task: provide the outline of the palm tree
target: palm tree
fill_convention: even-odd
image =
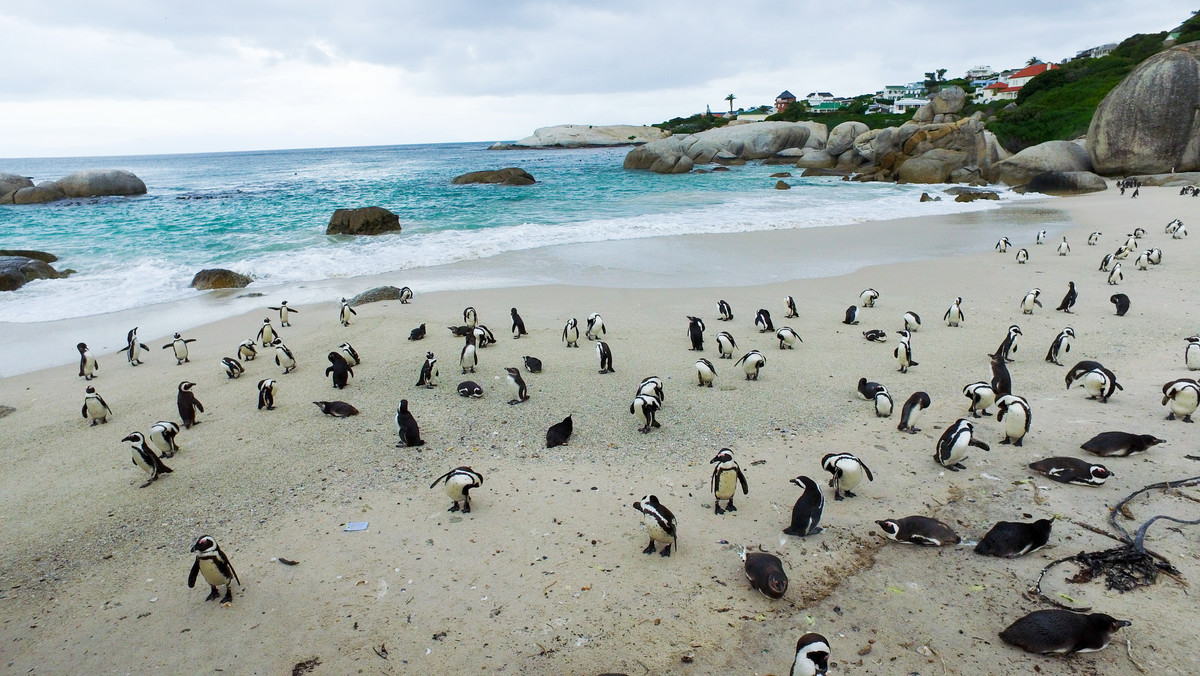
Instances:
[[[737,98],[733,93],[727,95],[724,100],[728,101],[730,106],[730,113],[734,112],[733,111],[733,101]]]
[[[1042,62],[1038,57],[1034,56],[1027,60],[1026,66],[1031,66]]]

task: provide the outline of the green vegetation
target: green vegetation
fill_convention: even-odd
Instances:
[[[707,113],[696,114],[686,118],[676,117],[664,122],[652,126],[669,131],[673,134],[692,134],[708,130],[713,128],[725,126],[730,120],[724,117]]]

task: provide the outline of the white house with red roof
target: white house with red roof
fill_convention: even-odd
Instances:
[[[987,86],[977,92],[975,96],[975,103],[985,103],[997,100],[1015,100],[1021,88],[1034,77],[1048,70],[1059,68],[1056,64],[1035,63],[1013,73],[1006,77],[1002,76],[998,81]]]

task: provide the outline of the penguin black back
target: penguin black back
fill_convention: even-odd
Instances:
[[[768,597],[774,599],[782,598],[788,588],[788,579],[781,560],[774,555],[764,552],[748,552],[743,548],[742,555],[746,575],[752,587]]]
[[[997,397],[1012,393],[1012,388],[1011,377],[1002,354],[998,354],[991,357],[991,365],[992,375],[991,386]]]
[[[181,419],[185,428],[189,428],[196,423],[196,411],[203,412],[204,408],[191,389],[196,384],[188,381],[183,381],[178,384],[177,406]]]
[[[573,432],[573,425],[572,416],[569,415],[561,421],[551,426],[546,433],[546,447],[551,448],[566,444]]]
[[[399,440],[397,446],[409,447],[425,445],[425,441],[420,438],[420,434],[419,427],[414,417],[408,409],[408,401],[404,399],[399,402],[395,419],[397,424]]]
[[[1131,304],[1129,297],[1125,294],[1120,293],[1110,296],[1110,302],[1115,305],[1117,316],[1124,316],[1130,308]]]
[[[803,492],[793,506],[790,525],[782,531],[786,534],[801,537],[817,534],[823,530],[818,526],[823,513],[824,499],[819,486],[814,480],[806,476],[799,476],[789,481],[802,488]]]
[[[975,552],[978,554],[1003,558],[1017,558],[1047,545],[1052,527],[1053,519],[1041,519],[1031,523],[1000,521],[994,525],[975,547]]]
[[[426,335],[426,324],[423,323],[419,326],[411,330],[409,335],[408,340],[413,341],[418,341],[424,339]]]
[[[343,389],[348,383],[348,378],[353,375],[353,369],[339,351],[332,351],[326,356],[331,364],[325,371],[325,375],[331,376],[334,389]]]
[[[1045,654],[1051,653],[1066,654],[1101,650],[1107,646],[1116,631],[1131,624],[1128,620],[1118,620],[1104,613],[1083,614],[1060,609],[1043,609],[1031,613],[1017,620],[998,634],[1003,641],[1032,653]]]

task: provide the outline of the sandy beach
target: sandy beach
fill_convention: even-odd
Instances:
[[[1042,585],[1056,599],[1132,621],[1105,651],[1065,659],[1030,655],[1001,642],[997,632],[1042,604],[1025,595],[1049,561],[1118,544],[1090,529],[1108,530],[1109,507],[1144,484],[1200,475],[1194,426],[1164,419],[1162,383],[1187,376],[1183,340],[1200,329],[1193,278],[1200,262],[1196,242],[1162,234],[1168,220],[1194,221],[1198,204],[1172,188],[1144,188],[1136,200],[1108,192],[1041,203],[1069,214],[1072,223],[1037,247],[1032,226],[1013,218],[1008,251],[869,266],[843,275],[751,285],[668,288],[617,273],[606,287],[536,286],[449,291],[360,306],[350,327],[339,326],[335,304],[303,304],[282,336],[300,364],[287,376],[264,350],[239,380],[227,380],[218,363],[254,334],[275,298],[263,296],[260,308],[189,330],[191,362],[177,367],[162,337],[143,331],[147,363],[132,369],[113,349],[100,352],[98,377],[86,384],[73,364],[0,379],[0,441],[9,463],[0,483],[0,588],[4,673],[287,673],[309,660],[314,674],[715,674],[787,674],[798,636],[814,630],[830,638],[836,674],[1188,674],[1200,671],[1193,645],[1200,614],[1188,586],[1200,577],[1196,527],[1157,524],[1146,543],[1178,567],[1181,576],[1121,595],[1102,583],[1066,584],[1074,565],[1056,567]],[[902,240],[938,243],[938,218],[850,226],[620,242],[630,256],[665,256],[675,241],[701,258],[714,250],[743,267],[761,253],[773,262],[789,251],[878,247]],[[990,378],[989,359],[1012,323],[1024,331],[1010,368],[1014,391],[1032,404],[1032,426],[1022,448],[1000,445],[1003,427],[990,416],[975,423],[991,451],[972,450],[963,472],[949,472],[931,458],[938,436],[968,409],[962,386]],[[913,514],[937,517],[973,544],[997,521],[1058,517],[1048,546],[1018,560],[979,556],[969,547],[919,548],[882,540],[874,520]],[[1060,454],[1089,458],[1078,445],[1106,429],[1153,434],[1168,442],[1133,457],[1097,459],[1116,475],[1100,488],[1057,484],[1027,469],[1028,462]],[[180,432],[171,472],[148,487],[121,437],[161,420],[176,420],[175,386],[186,378],[205,407],[198,426]],[[193,542],[204,533],[216,538],[240,574],[230,607],[204,601],[207,589],[186,587]],[[933,398],[917,435],[902,434],[854,390],[860,376],[885,384],[898,405],[919,389]],[[632,502],[656,494],[679,518],[679,546],[670,558],[643,555],[647,537]],[[781,557],[792,582],[784,599],[772,600],[749,588],[738,555],[741,546],[760,547]],[[713,514],[709,461],[722,446],[732,449],[750,484],[735,513]],[[824,532],[804,539],[784,536],[801,474],[825,487]],[[617,373],[600,375],[594,343],[570,350],[559,340],[565,320],[602,313]],[[851,498],[835,502],[819,459],[830,452],[853,452],[875,473]],[[1103,362],[1124,387],[1106,405],[1062,384],[1067,367],[1084,358]],[[1160,247],[1163,263],[1141,272],[1128,257],[1118,287],[1097,266],[1136,226],[1146,229],[1140,248]],[[498,341],[480,352],[477,374],[459,375],[460,340],[450,334],[471,305]],[[1156,513],[1196,519],[1197,489],[1146,495],[1132,503],[1129,530]],[[641,435],[628,408],[640,380],[653,374],[667,383],[660,428]],[[468,515],[455,514],[435,478],[461,464],[485,475]],[[757,382],[717,356],[715,334],[723,330],[768,359]],[[331,388],[325,353],[350,341],[363,358],[345,391]],[[502,374],[528,354],[542,359],[543,373],[525,374],[530,401],[511,407]],[[903,312],[912,310],[924,320],[912,339],[915,367],[902,375],[893,356]],[[398,400],[407,399],[427,445],[399,449],[393,418]],[[790,351],[752,325],[758,307],[799,333],[804,342]],[[87,384],[95,386],[115,412],[109,423],[90,428],[79,412]],[[1069,325],[1077,336],[1061,367],[1042,360],[1053,337]],[[545,449],[545,428],[571,414],[576,428],[568,446]],[[856,326],[842,325],[843,312],[870,286],[881,295]],[[269,376],[281,384],[276,411],[257,410],[255,383]],[[348,419],[325,418],[311,402],[334,399],[352,403],[362,414]],[[440,358],[437,388],[415,387],[426,350]],[[704,353],[688,351],[687,315],[707,322]],[[719,372],[713,389],[697,387],[693,363],[703,355]],[[86,319],[55,323],[73,345],[95,323]],[[509,307],[519,308],[530,335],[514,341],[508,329]],[[958,295],[967,319],[958,329],[939,320]],[[1071,280],[1080,291],[1073,315],[1054,311]],[[454,386],[467,378],[484,386],[482,399],[459,398]],[[1018,302],[1036,286],[1045,305],[1024,316]],[[1116,317],[1108,296],[1119,291],[1133,300],[1127,316]],[[1007,207],[977,233],[990,248]],[[720,297],[733,305],[734,321],[716,321]],[[801,316],[784,320],[784,296],[794,295]],[[887,330],[886,344],[867,342],[863,330]],[[408,332],[424,322],[429,337],[409,343]],[[343,532],[347,522],[369,522],[366,531]],[[1054,253],[1062,235],[1071,245],[1069,256]],[[1019,248],[1029,249],[1028,265],[1013,259]]]

